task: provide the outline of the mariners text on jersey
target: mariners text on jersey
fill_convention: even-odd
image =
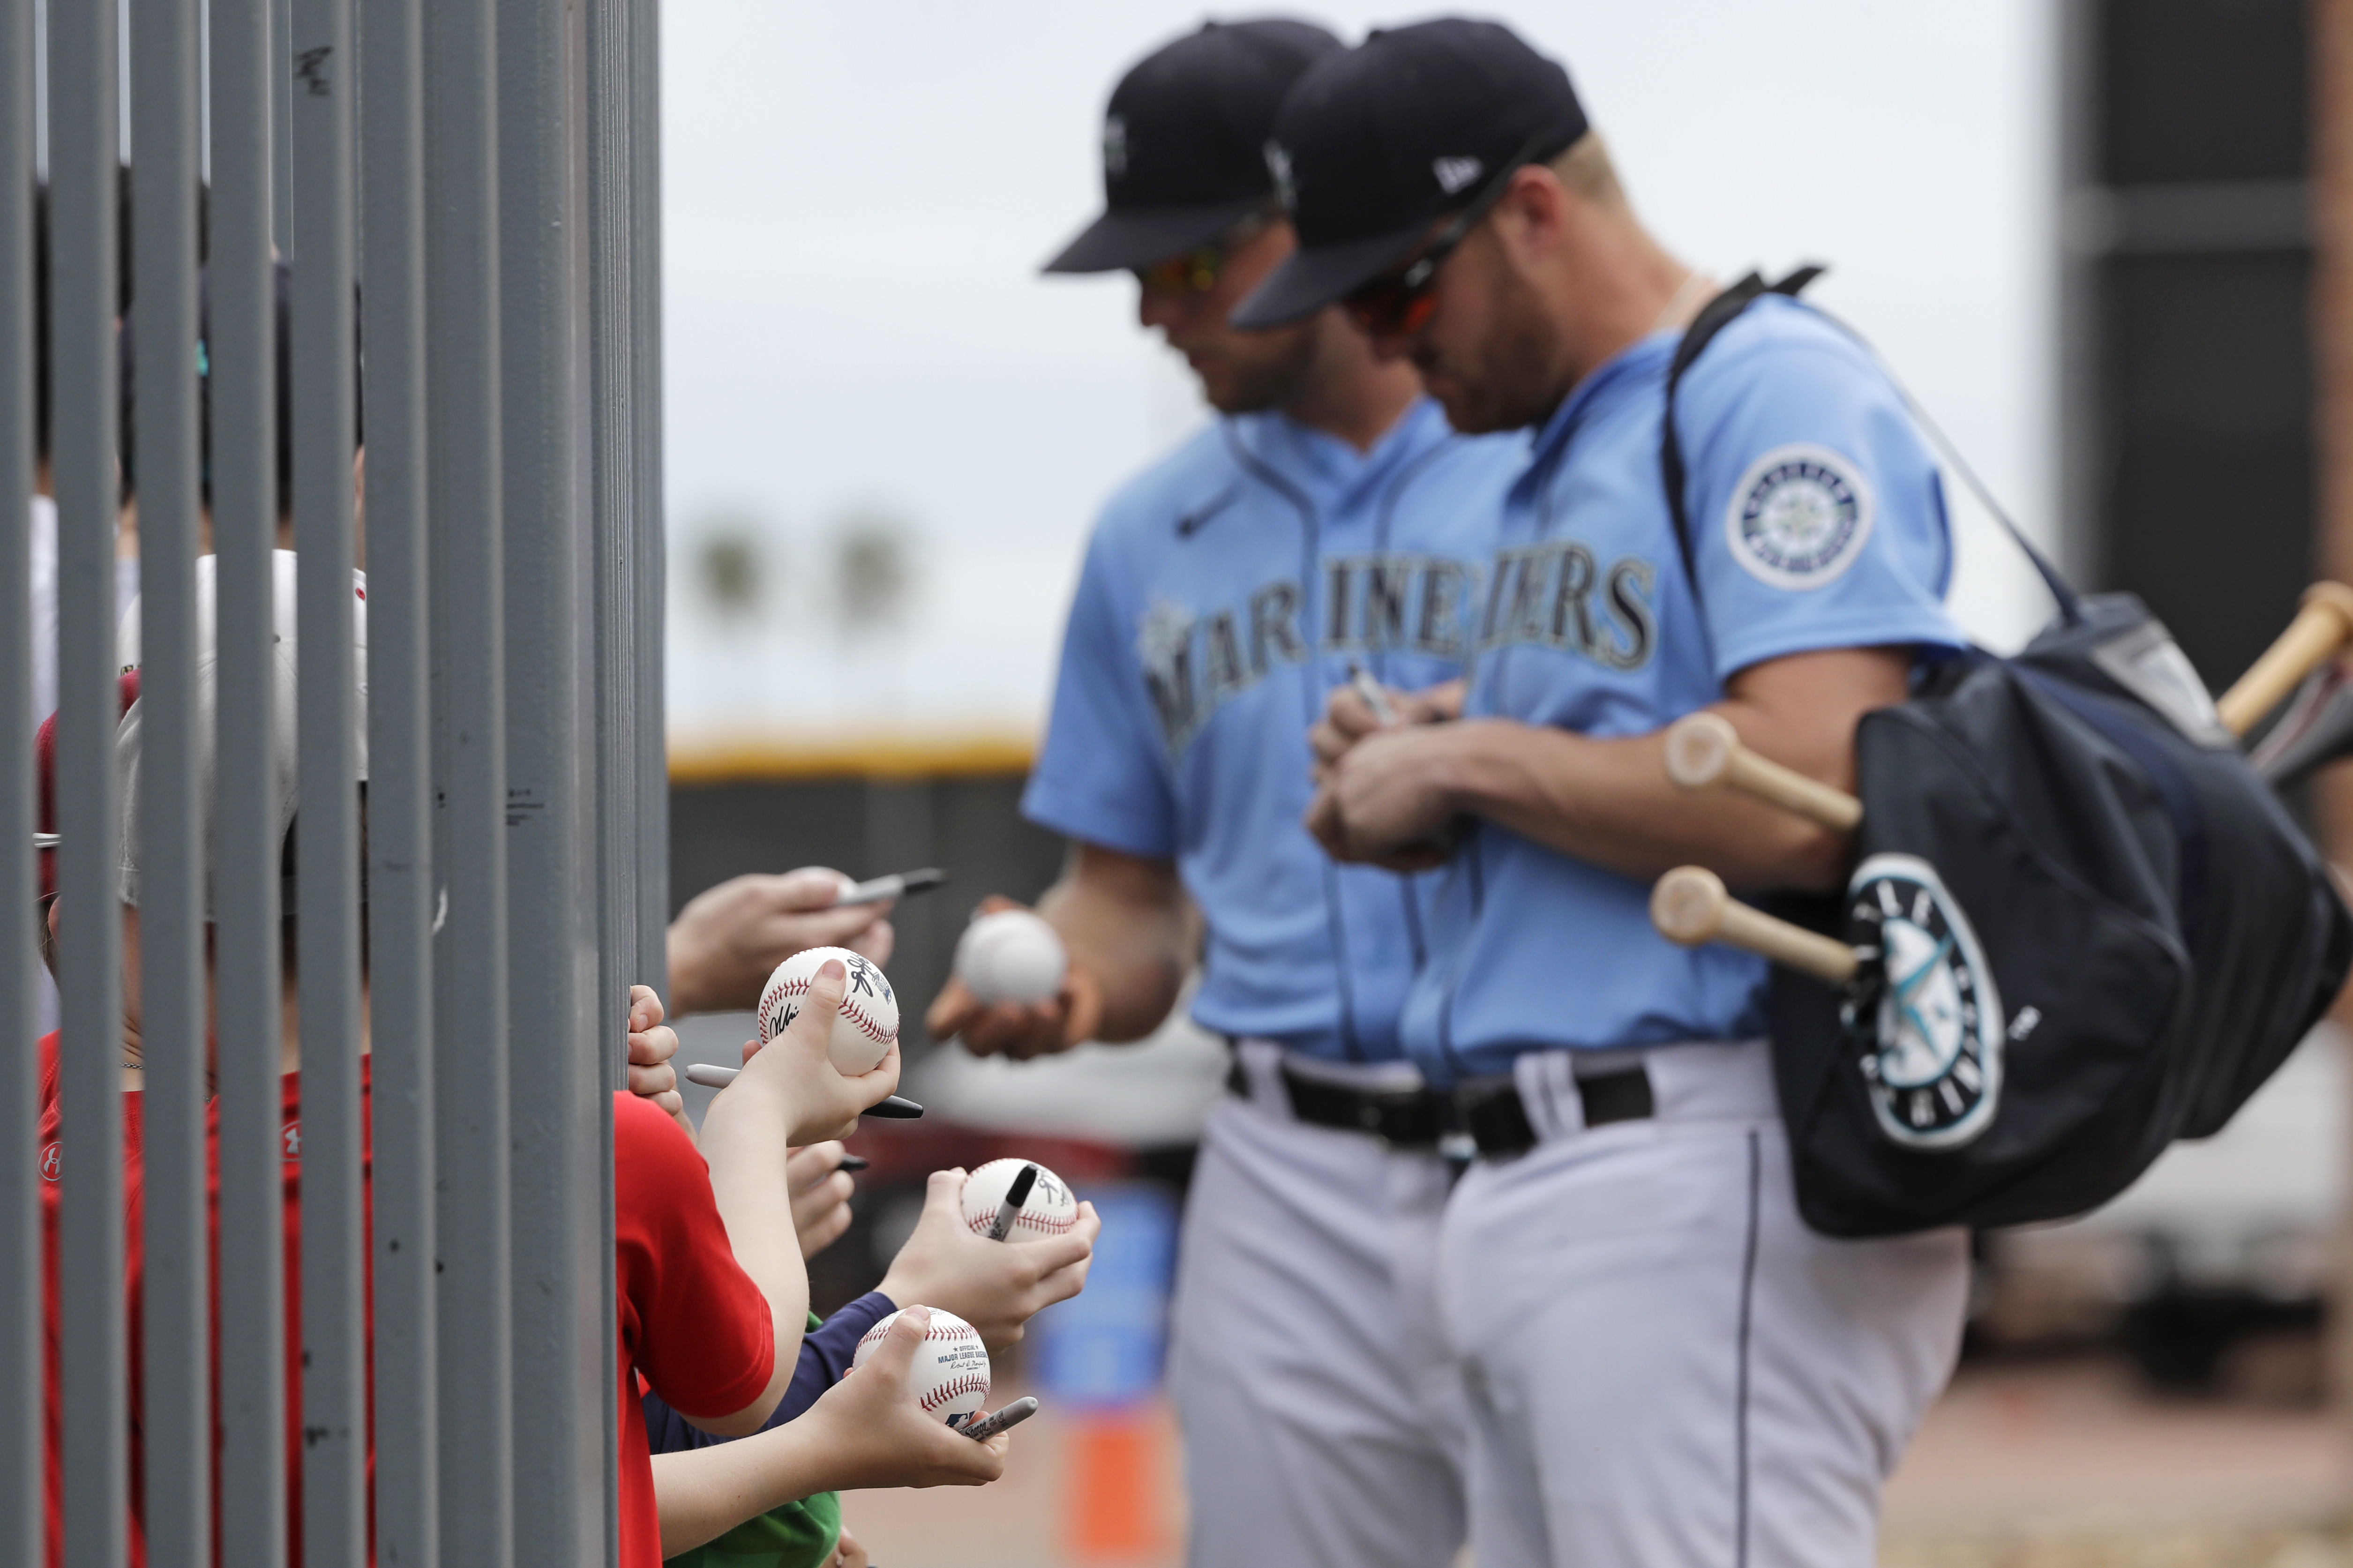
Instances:
[[[1155,595],[1137,632],[1137,653],[1166,742],[1172,754],[1182,751],[1202,723],[1229,699],[1248,690],[1281,665],[1302,666],[1310,658],[1304,627],[1305,587],[1296,574],[1259,585],[1240,603],[1196,611]],[[1409,653],[1459,665],[1468,650],[1468,627],[1478,565],[1419,553],[1390,552],[1327,559],[1323,562],[1319,648],[1325,655]]]
[[[1406,979],[1425,950],[1429,881],[1332,863],[1300,822],[1312,794],[1306,731],[1355,661],[1394,688],[1420,688],[1460,676],[1477,639],[1482,585],[1504,490],[1525,458],[1525,437],[1461,438],[1427,401],[1417,405],[1367,453],[1271,413],[1219,419],[1113,498],[1091,541],[1065,638],[1048,735],[1023,803],[1026,816],[1072,838],[1135,855],[1173,859],[1208,930],[1195,1018],[1219,1033],[1276,1038],[1296,1050],[1344,1059],[1393,1059]]]

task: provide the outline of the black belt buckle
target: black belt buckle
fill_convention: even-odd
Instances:
[[[1467,1081],[1454,1089],[1454,1105],[1461,1129],[1472,1138],[1483,1158],[1508,1158],[1525,1152],[1538,1141],[1514,1079],[1508,1075]],[[1655,1115],[1655,1096],[1646,1069],[1639,1064],[1615,1071],[1577,1079],[1577,1089],[1582,1104],[1584,1127],[1590,1129],[1620,1121],[1648,1119]]]
[[[1452,1097],[1458,1123],[1476,1146],[1479,1155],[1489,1158],[1509,1157],[1526,1152],[1537,1140],[1515,1083],[1509,1075],[1465,1081],[1455,1088]]]

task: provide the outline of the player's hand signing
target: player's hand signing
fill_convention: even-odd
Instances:
[[[829,909],[850,879],[828,868],[804,868],[780,875],[742,875],[708,889],[690,900],[669,928],[667,943],[673,1006],[678,1014],[755,1009],[763,984],[777,963],[807,948],[830,945],[848,947],[879,965],[886,965],[895,946],[889,901]]]
[[[893,1302],[920,1301],[952,1311],[972,1324],[993,1354],[1021,1340],[1027,1321],[1048,1305],[1077,1295],[1082,1289],[1101,1222],[1091,1203],[1081,1202],[1077,1222],[1067,1235],[1010,1244],[975,1235],[965,1221],[961,1200],[966,1172],[957,1169],[931,1173],[924,1207],[914,1230],[892,1264],[878,1289]]]
[[[649,1100],[671,1117],[691,1139],[696,1136],[694,1126],[684,1111],[674,1068],[669,1065],[680,1044],[674,1030],[663,1026],[664,1011],[658,994],[649,985],[631,986],[627,1036],[628,1091]]]
[[[1096,1037],[1102,1021],[1103,1001],[1100,984],[1073,956],[1055,997],[1038,1004],[981,1004],[960,980],[951,978],[926,1012],[926,1027],[935,1041],[960,1037],[966,1049],[977,1056],[1002,1055],[1019,1060],[1063,1050]],[[1025,907],[1011,900],[993,895],[981,900],[977,912],[987,914]]]
[[[1358,742],[1385,729],[1448,722],[1461,718],[1467,683],[1459,679],[1415,691],[1384,689],[1396,717],[1395,723],[1384,722],[1352,682],[1335,687],[1328,693],[1324,714],[1309,730],[1309,741],[1314,755],[1313,776],[1321,784],[1330,768]]]
[[[864,1366],[854,1369],[791,1425],[811,1424],[809,1434],[828,1454],[830,1489],[987,1484],[1002,1475],[1010,1437],[1009,1432],[978,1442],[923,1411],[909,1383],[913,1357],[931,1322],[929,1307],[916,1304],[903,1310]]]
[[[851,1174],[839,1167],[847,1150],[839,1141],[828,1141],[789,1151],[786,1166],[794,1225],[804,1260],[811,1258],[839,1238],[850,1224],[852,1214],[848,1203],[855,1189]]]
[[[765,1048],[756,1039],[744,1045],[743,1073],[714,1098],[704,1118],[702,1135],[706,1148],[719,1136],[744,1136],[749,1119],[766,1119],[753,1135],[770,1136],[776,1120],[784,1121],[787,1143],[804,1145],[847,1138],[857,1128],[859,1114],[896,1089],[902,1058],[896,1044],[871,1071],[852,1077],[837,1071],[828,1056],[828,1036],[846,991],[847,973],[841,961],[828,960],[818,969],[801,1011],[784,1033]]]
[[[1450,782],[1460,738],[1468,726],[1456,723],[1387,728],[1363,736],[1324,768],[1303,821],[1309,831],[1336,860],[1377,864],[1398,872],[1424,870],[1442,864],[1451,852],[1445,841],[1461,811]]]

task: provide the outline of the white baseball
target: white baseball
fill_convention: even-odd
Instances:
[[[828,1037],[828,1059],[846,1076],[860,1075],[877,1067],[899,1037],[899,1011],[894,994],[881,970],[861,955],[842,947],[812,947],[789,958],[773,971],[760,998],[758,1014],[761,1042],[765,1045],[778,1037],[798,1016],[817,971],[827,960],[839,960],[848,971],[846,993]]]
[[[1010,1003],[1028,1005],[1047,1001],[1056,994],[1066,973],[1068,959],[1061,939],[1048,921],[1028,910],[1008,910],[978,917],[969,924],[957,944],[954,972],[976,999],[986,1005]]]
[[[913,1355],[909,1382],[924,1411],[953,1426],[960,1426],[982,1408],[991,1385],[991,1364],[983,1341],[970,1323],[945,1310],[934,1308],[925,1338]],[[895,1311],[879,1321],[860,1341],[853,1354],[852,1371],[865,1364],[902,1313]]]
[[[966,1225],[976,1235],[986,1236],[989,1232],[1016,1177],[1025,1165],[1037,1164],[1037,1179],[1005,1238],[1009,1241],[1026,1241],[1067,1234],[1078,1219],[1077,1202],[1069,1185],[1048,1168],[1033,1161],[1008,1158],[987,1162],[970,1173],[962,1192],[961,1207]]]

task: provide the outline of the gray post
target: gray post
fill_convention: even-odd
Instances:
[[[216,553],[217,747],[215,889],[218,1110],[220,1420],[224,1452],[237,1457],[219,1476],[223,1563],[277,1568],[287,1560],[286,1387],[280,1029],[280,879],[271,690],[276,612],[271,560],[280,514],[276,290],[271,256],[277,98],[285,78],[264,0],[211,6],[212,174],[208,281],[213,535]]]
[[[665,745],[664,640],[666,571],[662,448],[659,125],[659,7],[656,0],[631,0],[632,52],[631,108],[632,202],[628,231],[634,249],[630,270],[634,305],[631,419],[635,489],[636,721],[638,725],[637,870],[638,979],[668,994],[666,937],[670,901],[668,779]]]
[[[301,1053],[301,1129],[303,1558],[309,1568],[362,1568],[366,1561],[364,1330],[358,900],[359,844],[356,778],[353,476],[355,390],[353,211],[353,142],[355,87],[351,0],[298,0],[294,7],[290,138],[295,168],[291,293],[293,493],[297,552],[298,773],[295,892]]]
[[[0,641],[0,1562],[39,1562],[44,1532],[37,1061],[34,1027],[33,828],[35,820],[29,747],[31,735],[28,509],[22,500],[37,489],[32,196],[35,165],[33,0],[0,0],[0,497],[11,498],[0,510],[0,626],[15,626]]]
[[[584,145],[584,39],[579,9],[557,0],[510,0],[500,8],[500,128],[502,382],[505,395],[505,563],[509,908],[510,1054],[513,1073],[514,1405],[529,1414],[533,1436],[515,1448],[516,1563],[567,1568],[603,1554],[609,1477],[601,1401],[612,1396],[611,1352],[600,1334],[606,1309],[583,1283],[604,1279],[609,1242],[598,1221],[611,1123],[599,1046],[617,1040],[617,1012],[600,990],[594,796],[595,772],[586,374],[582,336],[587,233]]]
[[[601,924],[600,995],[607,1006],[626,1007],[630,985],[640,980],[662,989],[659,973],[640,973],[639,905],[636,882],[641,727],[638,710],[637,506],[635,289],[631,266],[636,255],[633,78],[636,6],[631,0],[595,0],[587,11],[588,103],[589,339],[596,665],[597,900]],[[615,1261],[609,1245],[600,1249],[600,1340],[612,1343],[617,1333]],[[599,1232],[610,1234],[615,1209],[609,1140],[597,1183]],[[626,1085],[626,1048],[607,1048],[598,1054],[607,1092]],[[618,1408],[613,1400],[600,1398],[607,1449],[617,1445]],[[607,1510],[602,1560],[617,1562],[617,1515]]]
[[[126,1548],[127,1483],[125,1328],[120,1062],[121,925],[118,915],[114,542],[118,522],[115,213],[118,47],[115,6],[58,4],[50,16],[53,464],[59,525],[57,790],[61,909],[61,1175],[60,1242],[62,1446],[67,1568],[119,1568]]]
[[[280,255],[291,255],[294,166],[290,145],[291,125],[293,0],[245,0],[248,5],[267,5],[269,69],[263,79],[263,91],[258,101],[267,105],[272,137],[272,241]]]
[[[441,1434],[440,1539],[446,1561],[500,1568],[512,1558],[512,1362],[510,1256],[505,714],[496,36],[490,0],[442,0],[425,14],[426,78],[431,96],[426,134],[428,489],[436,833],[435,1064],[438,1321],[468,1328],[438,1338],[441,1407],[470,1412]]]
[[[135,419],[125,444],[135,461],[141,548],[141,762],[138,803],[142,1043],[144,1067],[143,1464],[145,1531],[154,1568],[208,1568],[211,1559],[211,1436],[206,1119],[207,1040],[202,932],[202,844],[197,792],[195,575],[199,497],[196,360],[197,9],[194,0],[137,0],[132,8],[132,102],[137,146],[134,196]]]
[[[437,886],[433,878],[427,516],[422,30],[418,6],[373,3],[363,7],[363,192],[366,542],[369,586],[368,933],[370,941],[377,1559],[389,1566],[428,1568],[438,1561],[435,1248],[432,923]]]

